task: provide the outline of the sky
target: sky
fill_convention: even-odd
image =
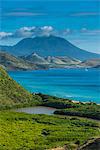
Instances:
[[[100,0],[1,0],[0,7],[0,45],[13,45],[17,43],[19,41],[24,38],[39,36],[47,36],[51,35],[60,36],[66,39],[75,45],[81,48],[91,52],[100,53],[100,21]]]

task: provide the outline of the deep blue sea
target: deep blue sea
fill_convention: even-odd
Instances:
[[[75,100],[84,101],[84,102],[89,101],[93,101],[97,103],[100,103],[100,70],[98,69],[87,69],[89,70],[81,69],[51,69],[49,70],[42,70],[26,71],[11,71],[10,70],[9,75],[19,83],[30,92],[40,92],[46,94],[53,95],[59,97],[67,98]]]

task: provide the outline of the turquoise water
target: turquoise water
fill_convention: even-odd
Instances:
[[[21,71],[13,71],[9,72],[10,76],[23,86],[28,90],[31,92],[40,92],[46,94],[52,95],[60,97],[67,98],[75,100],[86,101],[93,101],[97,103],[100,103],[100,71],[97,69],[91,69],[87,70],[83,69],[52,69],[48,70],[44,70],[26,71],[27,72]]]

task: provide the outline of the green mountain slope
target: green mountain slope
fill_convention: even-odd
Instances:
[[[40,97],[38,95],[34,96],[28,92],[22,87],[18,84],[11,78],[10,77],[5,71],[4,68],[3,70],[1,66],[0,69],[0,109],[10,108],[11,107],[18,106],[33,105],[39,103]]]

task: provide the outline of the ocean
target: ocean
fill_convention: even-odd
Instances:
[[[52,69],[48,70],[43,70],[25,71],[12,71],[8,72],[10,76],[20,84],[26,89],[31,92],[40,93],[38,92],[42,93],[59,97],[72,99],[73,100],[86,102],[89,101],[93,102],[100,103],[100,70],[98,69],[87,69],[89,70],[83,69]]]

